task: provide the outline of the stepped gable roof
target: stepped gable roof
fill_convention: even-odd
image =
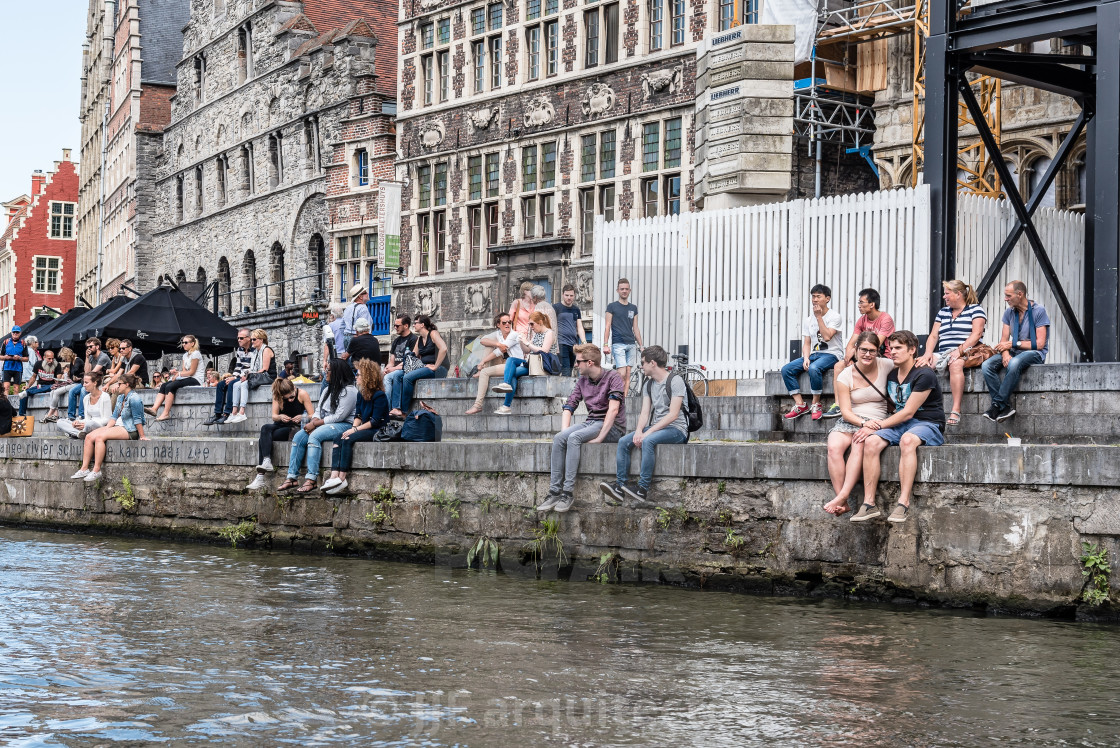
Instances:
[[[318,31],[308,18],[303,14],[298,14],[283,25],[280,30],[282,31],[307,31],[317,35]]]
[[[325,46],[335,39],[340,32],[336,29],[332,29],[316,37],[309,40],[300,46],[293,55],[293,57],[299,57]]]
[[[2,234],[0,234],[0,247],[4,246],[12,239],[19,228],[23,219],[27,216],[29,209],[29,205],[23,205],[14,215],[11,221]]]
[[[303,13],[316,30],[336,29],[342,32],[353,20],[364,20],[378,41],[375,51],[375,71],[377,78],[376,91],[396,99],[397,53],[397,4],[383,0],[303,0]],[[358,30],[352,29],[348,33],[354,36]]]

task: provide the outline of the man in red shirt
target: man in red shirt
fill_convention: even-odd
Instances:
[[[846,344],[844,356],[833,368],[834,377],[839,375],[847,365],[854,358],[856,341],[860,334],[865,331],[872,331],[877,333],[881,346],[888,336],[895,332],[895,323],[889,314],[879,309],[880,299],[879,293],[874,288],[867,288],[859,291],[858,302],[858,308],[861,315],[856,323],[851,337]],[[835,403],[823,414],[823,418],[835,418],[841,415],[839,405]]]

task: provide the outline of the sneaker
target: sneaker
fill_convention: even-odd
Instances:
[[[246,490],[257,490],[265,488],[267,484],[265,476],[263,473],[258,473],[251,483],[246,486]]]
[[[982,417],[990,421],[995,422],[1000,412],[999,408],[993,404],[982,415]]]
[[[563,492],[558,500],[552,508],[552,511],[559,513],[565,513],[569,511],[574,501],[574,497],[572,493],[568,492]]]
[[[325,494],[334,496],[345,492],[348,487],[348,480],[342,480],[336,485],[330,489],[325,491]]]
[[[622,490],[625,496],[629,498],[637,507],[646,508],[655,506],[647,500],[648,490],[639,486],[633,486],[628,483],[622,485]]]
[[[796,418],[809,412],[810,408],[806,403],[799,406],[795,405],[787,414],[783,415],[785,419],[791,420]]]
[[[822,417],[828,419],[841,417],[842,413],[840,407],[837,403],[833,403],[828,410],[823,413]]]
[[[247,416],[243,414],[237,414],[229,417],[225,422],[227,424],[239,423],[247,420]]]
[[[818,403],[816,403],[811,406],[811,419],[814,421],[820,420],[823,416],[823,407]]]
[[[609,505],[616,506],[621,505],[625,498],[624,490],[625,484],[618,482],[608,482],[604,481],[599,484],[600,491]]]
[[[552,510],[556,503],[560,501],[563,493],[550,491],[544,502],[536,507],[536,511],[545,512]]]
[[[90,474],[90,471],[86,469],[80,469],[70,477],[76,480],[83,479]]]
[[[202,426],[211,426],[215,425],[219,422],[220,414],[213,414],[203,422]]]
[[[499,393],[508,393],[513,391],[513,387],[509,383],[502,382],[492,388],[492,392]]]
[[[322,484],[321,490],[325,492],[329,489],[333,488],[343,482],[342,478],[332,477]]]
[[[273,464],[270,458],[265,458],[258,467],[258,469],[264,472],[273,472],[274,470]]]
[[[100,479],[103,474],[99,471],[97,472],[90,472],[85,476],[83,480],[88,483],[94,482]]]
[[[501,405],[494,411],[495,415],[509,415],[513,412],[509,406]]]
[[[998,411],[995,421],[1001,422],[1015,415],[1016,411],[1014,408],[1009,405]]]
[[[907,521],[909,506],[897,503],[894,509],[888,518],[888,522],[895,523],[901,523]]]
[[[217,417],[215,421],[215,425],[221,425],[225,424],[228,420],[231,415],[227,413],[223,413]]]
[[[877,506],[872,504],[863,503],[860,507],[856,514],[851,517],[850,522],[860,522],[870,520],[879,517],[881,513]]]

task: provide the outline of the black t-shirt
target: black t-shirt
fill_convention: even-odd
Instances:
[[[44,361],[40,360],[33,365],[33,376],[36,377],[37,386],[52,386],[57,380],[57,378],[61,371],[61,367],[56,361],[52,361],[51,366],[52,367],[49,371],[44,369]]]
[[[373,360],[379,364],[381,363],[381,354],[379,342],[376,337],[370,334],[362,334],[353,337],[347,350],[353,363],[365,359]]]
[[[416,342],[417,338],[416,334],[410,333],[407,337],[403,336],[398,336],[394,341],[391,347],[391,352],[397,365],[402,363],[407,351],[411,350]]]
[[[85,364],[84,359],[77,356],[71,364],[69,371],[71,380],[75,382],[81,382],[84,376]]]
[[[915,413],[914,418],[922,421],[933,422],[944,430],[945,418],[943,396],[937,374],[932,368],[915,366],[901,384],[898,379],[898,369],[892,370],[887,377],[887,394],[897,411],[902,410],[912,393],[930,391],[929,395]]]
[[[147,386],[149,379],[149,375],[147,362],[141,352],[134,350],[133,354],[124,367],[126,374],[134,365],[139,365],[136,375],[144,386]]]

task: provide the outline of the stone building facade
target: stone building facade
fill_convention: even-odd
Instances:
[[[136,286],[138,264],[145,264],[150,257],[156,163],[163,129],[170,121],[170,100],[174,93],[176,63],[181,56],[182,28],[189,16],[189,0],[90,0],[83,64],[82,97],[80,113],[82,178],[78,208],[78,293],[93,305],[117,292],[125,284]]]
[[[317,351],[319,331],[301,324],[300,313],[310,303],[323,307],[339,278],[332,270],[332,220],[327,195],[349,190],[345,155],[354,141],[383,139],[392,110],[395,81],[393,21],[385,4],[371,0],[195,0],[184,33],[183,55],[177,66],[177,91],[171,102],[171,123],[164,132],[156,183],[154,250],[152,261],[140,268],[138,283],[142,289],[166,280],[211,285],[218,309],[236,326],[265,327],[279,356]],[[378,39],[389,39],[389,49],[378,49]],[[314,356],[306,362],[315,369]]]

